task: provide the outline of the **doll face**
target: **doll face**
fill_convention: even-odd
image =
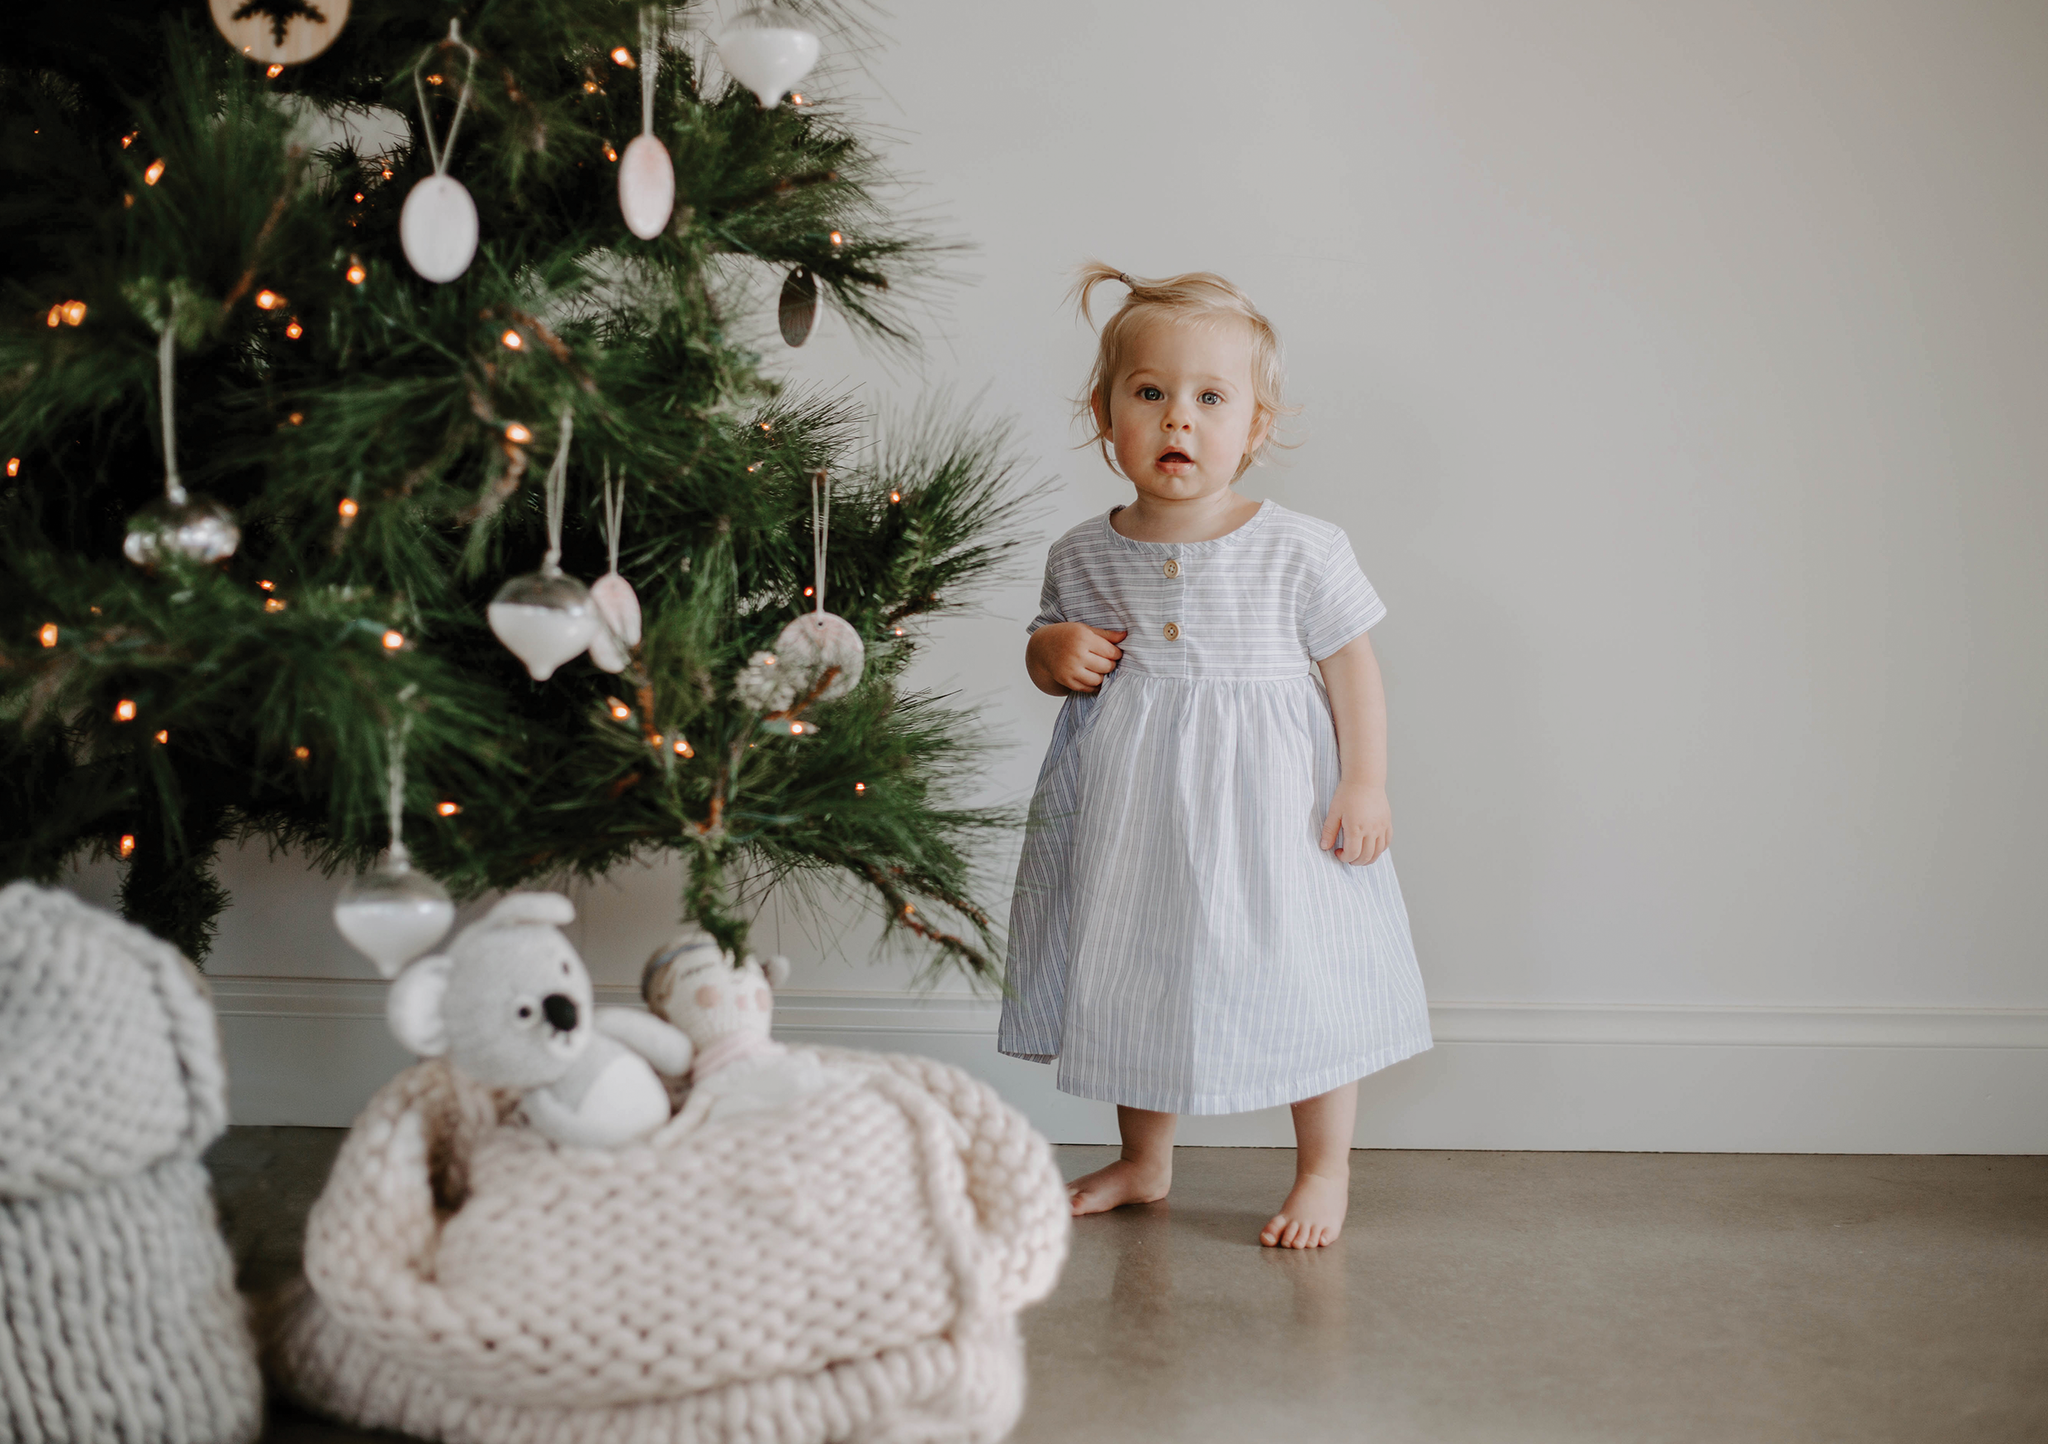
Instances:
[[[746,1032],[767,1035],[772,1025],[773,993],[759,965],[752,962],[735,969],[721,960],[713,965],[692,969],[675,977],[668,999],[669,1019],[699,1044],[733,1033]]]

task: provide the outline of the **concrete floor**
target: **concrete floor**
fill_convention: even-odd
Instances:
[[[1352,1222],[1340,1244],[1314,1255],[1259,1249],[1255,1232],[1285,1191],[1292,1153],[1277,1150],[1181,1149],[1171,1202],[1078,1221],[1071,1260],[1056,1295],[1027,1315],[1032,1395],[1014,1444],[1401,1441],[1520,1444],[1679,1441],[2048,1441],[2048,1158],[1361,1152],[1355,1156]],[[208,1156],[245,1288],[275,1283],[296,1269],[299,1229],[342,1136],[335,1130],[238,1128]],[[278,1407],[266,1440],[321,1444],[373,1438]],[[1060,1149],[1069,1176],[1100,1166],[1112,1149]]]

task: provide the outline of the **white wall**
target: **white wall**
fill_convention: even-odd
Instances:
[[[1092,343],[1060,307],[1068,267],[1092,255],[1142,275],[1215,268],[1247,287],[1287,339],[1301,450],[1243,485],[1344,525],[1392,612],[1375,636],[1390,684],[1396,849],[1444,1047],[1372,1085],[1361,1139],[1438,1146],[2048,1148],[2048,969],[2043,969],[2048,631],[2048,13],[2040,6],[1871,0],[1710,6],[1619,0],[1226,3],[1056,0],[1022,8],[895,0],[886,46],[831,86],[892,130],[908,197],[979,248],[932,321],[923,372],[881,368],[830,319],[789,372],[858,388],[879,404],[942,383],[1018,420],[1041,473],[1048,535],[1123,496],[1066,420]],[[851,1036],[848,1008],[880,1008],[877,1040],[976,1057],[1063,1136],[1099,1136],[1108,1110],[1056,1100],[1039,1069],[989,1062],[985,1009],[910,1010],[903,967],[835,956],[784,920],[779,940],[803,965],[784,1010],[800,1036]],[[991,774],[990,797],[1025,796],[1056,705],[1028,688],[1018,661],[1035,578],[991,596],[987,616],[942,626],[925,677],[982,699],[1017,746]],[[216,973],[368,976],[325,927],[327,885],[240,857]],[[653,871],[586,897],[585,946],[602,978],[622,984],[671,918],[674,879]],[[1189,1135],[1280,1142],[1270,1116]]]

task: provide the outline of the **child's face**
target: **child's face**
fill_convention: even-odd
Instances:
[[[1232,318],[1193,323],[1154,322],[1133,335],[1123,369],[1106,398],[1097,397],[1097,418],[1107,431],[1120,469],[1142,494],[1162,500],[1190,500],[1214,494],[1233,482],[1247,453],[1262,440],[1270,421],[1255,405],[1251,371],[1253,351],[1248,328]]]

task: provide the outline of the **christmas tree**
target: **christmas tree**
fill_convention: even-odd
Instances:
[[[1001,430],[931,411],[877,436],[845,401],[778,388],[756,348],[778,286],[786,335],[800,340],[817,297],[884,346],[906,344],[901,283],[928,271],[935,243],[885,211],[879,159],[830,107],[711,79],[703,12],[586,0],[216,5],[40,7],[13,20],[0,79],[0,457],[0,783],[5,875],[50,878],[82,852],[122,858],[124,912],[199,957],[226,898],[211,869],[218,845],[256,835],[343,872],[368,867],[387,843],[386,786],[401,743],[403,831],[414,861],[460,896],[605,869],[665,851],[685,860],[681,911],[740,949],[750,889],[798,875],[852,880],[943,960],[986,971],[992,942],[969,860],[977,835],[1009,819],[956,801],[981,764],[972,718],[900,685],[922,619],[958,604],[1015,543],[1016,500]],[[620,597],[500,591],[552,561],[550,503],[559,506],[559,568],[588,582],[615,566],[638,595],[638,637]],[[517,614],[544,643],[590,621],[590,644],[538,681],[491,626]],[[845,33],[848,19],[813,4],[765,21],[773,39]],[[858,633],[863,661],[818,617],[822,648],[782,634],[821,603]],[[463,260],[462,208],[442,175],[473,197],[474,253],[450,280],[426,279]],[[642,182],[635,235],[621,214],[621,154]],[[632,144],[646,129],[667,152],[653,167]]]

